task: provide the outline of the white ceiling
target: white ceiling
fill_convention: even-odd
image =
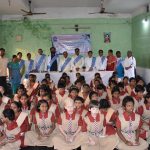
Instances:
[[[96,11],[100,8],[98,8],[100,5],[100,0],[32,0],[32,7],[36,9],[50,8],[54,7],[59,9],[61,7],[95,7],[95,11]],[[141,7],[150,3],[150,0],[105,0],[104,6],[106,9],[106,11],[118,13],[132,13]],[[27,4],[28,0],[5,0],[0,0],[0,15],[7,15],[14,14],[18,15],[22,13],[21,12],[20,9],[24,9],[28,10],[28,8]],[[10,1],[10,7],[9,5],[9,1]]]

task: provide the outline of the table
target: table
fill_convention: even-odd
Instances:
[[[102,80],[105,85],[109,84],[108,83],[109,78],[112,76],[113,71],[92,71],[90,72],[80,72],[80,74],[84,76],[86,81],[86,83],[90,84],[91,80],[94,79],[95,72],[96,74],[97,72],[100,73]],[[62,72],[49,72],[51,78],[54,82],[57,86],[58,81],[60,78],[62,74]],[[76,79],[76,73],[78,72],[67,72],[67,73],[70,78],[71,83],[75,83],[74,82]],[[45,77],[45,74],[47,73],[31,73],[37,76],[37,81],[41,82]]]

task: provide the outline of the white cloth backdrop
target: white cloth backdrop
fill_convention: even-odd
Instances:
[[[109,78],[112,76],[113,71],[99,71],[100,74],[104,84],[107,85],[108,83]],[[88,84],[90,84],[91,80],[93,79],[96,72],[94,71],[90,72],[80,72],[81,75],[84,75],[85,79]],[[51,79],[53,80],[55,84],[57,84],[59,79],[60,79],[60,78],[62,74],[61,72],[49,72],[50,74]],[[67,72],[67,73],[70,77],[71,84],[72,82],[73,84],[76,79],[76,72]],[[37,81],[41,82],[42,80],[43,79],[44,79],[46,73],[31,73],[34,74],[37,76]]]

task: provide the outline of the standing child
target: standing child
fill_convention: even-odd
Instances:
[[[145,97],[144,104],[145,105],[141,105],[138,109],[137,111],[140,116],[141,116],[142,120],[143,123],[141,128],[140,137],[144,138],[142,139],[147,139],[147,141],[150,145],[150,93],[147,93]]]
[[[28,131],[25,135],[25,145],[32,146],[42,146],[53,147],[52,139],[53,137],[53,131],[55,128],[55,122],[54,124],[55,119],[54,114],[48,111],[49,108],[48,103],[46,100],[40,100],[37,105],[37,113],[36,111],[34,121],[35,127],[35,131]]]
[[[123,105],[125,112],[124,110],[123,114],[119,114],[119,115],[116,122],[117,132],[120,139],[120,141],[117,147],[118,147],[119,150],[146,150],[148,147],[148,143],[139,137],[141,125],[142,125],[140,117],[138,114],[134,113],[134,101],[132,97],[130,96],[126,96],[123,100]]]
[[[65,109],[66,111],[61,114],[58,120],[58,125],[60,132],[61,133],[57,133],[57,135],[53,138],[54,148],[58,150],[68,150],[75,149],[82,145],[85,141],[86,135],[85,137],[83,133],[81,133],[82,120],[80,115],[75,113],[74,107],[74,103],[72,99],[68,98],[65,102]]]
[[[15,115],[13,110],[11,109],[6,109],[3,111],[3,115],[2,120],[5,125],[4,132],[2,137],[0,137],[0,149],[3,150],[19,150],[20,148],[21,143],[20,136],[20,129],[17,124],[15,120]]]

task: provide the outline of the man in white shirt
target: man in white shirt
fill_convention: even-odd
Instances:
[[[47,71],[45,69],[46,59],[47,59],[45,54],[43,54],[43,50],[42,49],[38,49],[38,54],[35,58],[34,63],[34,69],[36,72],[40,72]]]
[[[86,71],[91,71],[95,70],[96,58],[97,57],[93,57],[93,52],[92,51],[88,51],[88,57],[85,58],[85,63]]]
[[[127,56],[124,61],[124,76],[128,76],[129,78],[134,77],[135,77],[136,62],[135,58],[132,56],[132,51],[128,51],[127,54]]]
[[[7,73],[7,69],[8,63],[9,62],[8,58],[5,57],[5,49],[4,48],[0,48],[0,86],[3,86],[6,92],[7,88],[6,79],[8,75]]]
[[[31,59],[31,53],[27,53],[27,60],[25,60],[25,78],[28,79],[29,75],[29,73],[33,70],[34,64],[34,60]]]
[[[99,51],[99,56],[97,56],[96,61],[96,68],[98,71],[102,71],[106,70],[107,64],[107,59],[104,55],[103,57],[103,51],[101,48]]]
[[[47,59],[45,67],[46,67],[45,70],[50,71],[57,71],[58,69],[59,56],[60,55],[56,53],[56,51],[55,47],[51,47],[50,50],[50,55]]]
[[[71,59],[72,58],[68,57],[68,55],[67,51],[64,51],[63,54],[64,55],[60,57],[59,66],[58,67],[58,71],[64,72],[68,72],[71,71]]]
[[[75,54],[72,58],[72,70],[75,71],[82,71],[82,68],[84,64],[84,59],[82,55],[80,55],[80,49],[78,48],[75,49]]]

